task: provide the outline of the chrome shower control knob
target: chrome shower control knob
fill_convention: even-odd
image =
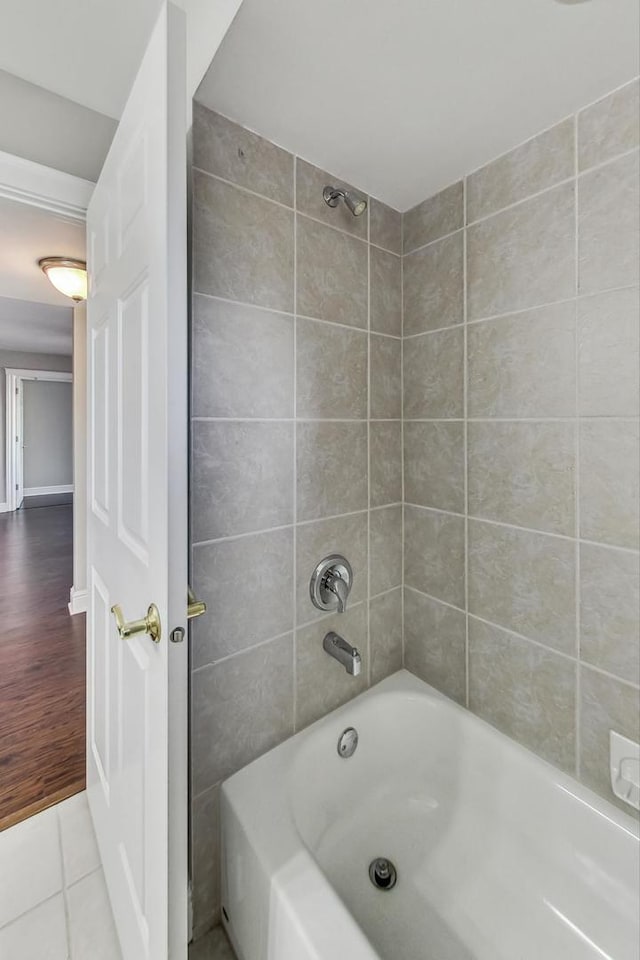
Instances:
[[[353,572],[350,564],[342,555],[334,554],[324,558],[317,566],[312,575],[310,583],[310,597],[313,604],[320,610],[329,611],[345,612],[347,607],[347,599],[351,590],[353,581]]]

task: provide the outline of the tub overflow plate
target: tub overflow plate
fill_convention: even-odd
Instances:
[[[344,759],[350,758],[354,753],[358,745],[358,734],[355,728],[351,727],[347,727],[340,736],[337,745],[337,751],[339,756]]]
[[[386,858],[381,857],[373,860],[369,868],[369,876],[373,885],[379,889],[384,891],[391,890],[395,885],[397,881],[397,872],[393,863]]]

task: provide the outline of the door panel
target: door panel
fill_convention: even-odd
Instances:
[[[186,146],[184,74],[184,16],[171,5],[163,6],[88,211],[89,289],[89,485],[88,558],[90,574],[88,630],[88,794],[124,960],[183,960],[186,956],[186,807],[187,722],[186,645],[169,645],[170,630],[186,624],[187,562],[186,456],[176,463],[172,451],[186,448]],[[111,609],[118,604],[126,621],[143,619],[151,602],[157,605],[163,630],[157,643],[147,633],[121,639]]]

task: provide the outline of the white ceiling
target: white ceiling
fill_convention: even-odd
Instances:
[[[38,266],[38,260],[46,256],[62,256],[85,259],[85,224],[76,221],[72,221],[29,205],[0,198],[0,297],[4,297],[58,306],[69,307],[70,301],[53,287]]]
[[[0,351],[6,350],[22,352],[65,355],[69,357],[72,353],[72,334],[73,312],[71,307],[54,306],[21,300],[0,297]]]
[[[113,118],[119,118],[160,5],[160,0],[59,0],[51,4],[39,0],[8,0],[2,3],[2,26],[0,30],[0,68],[62,96]]]
[[[403,211],[455,180],[635,76],[638,72],[639,0],[601,0],[564,4],[551,0],[253,0],[245,0],[196,96],[198,100]]]

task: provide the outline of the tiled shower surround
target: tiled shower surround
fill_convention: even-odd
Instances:
[[[194,103],[193,166],[192,493],[192,584],[208,605],[208,614],[194,625],[192,644],[192,788],[194,927],[196,935],[215,919],[218,898],[217,811],[219,783],[245,764],[402,665],[401,258],[401,215],[372,200],[369,214],[357,219],[343,206],[331,210],[321,198],[324,185],[342,182]],[[344,553],[356,575],[346,616],[325,616],[310,603],[309,581],[316,563],[332,552]],[[364,671],[356,680],[322,651],[322,638],[334,628],[361,650]]]
[[[210,610],[194,627],[192,642],[192,869],[196,936],[217,920],[219,911],[218,792],[221,781],[257,756],[403,665],[608,798],[608,729],[639,739],[638,722],[638,83],[584,110],[402,215],[371,198],[366,217],[324,205],[322,186],[342,182],[195,103],[193,136],[192,582]],[[308,582],[315,563],[330,552],[344,552],[356,571],[350,611],[343,617],[324,617],[309,603]],[[333,627],[363,652],[364,674],[355,681],[321,650],[324,633]]]
[[[404,665],[517,740],[610,799],[608,745],[610,728],[639,741],[638,528],[639,301],[638,85],[637,81],[560,123],[404,214]]]

